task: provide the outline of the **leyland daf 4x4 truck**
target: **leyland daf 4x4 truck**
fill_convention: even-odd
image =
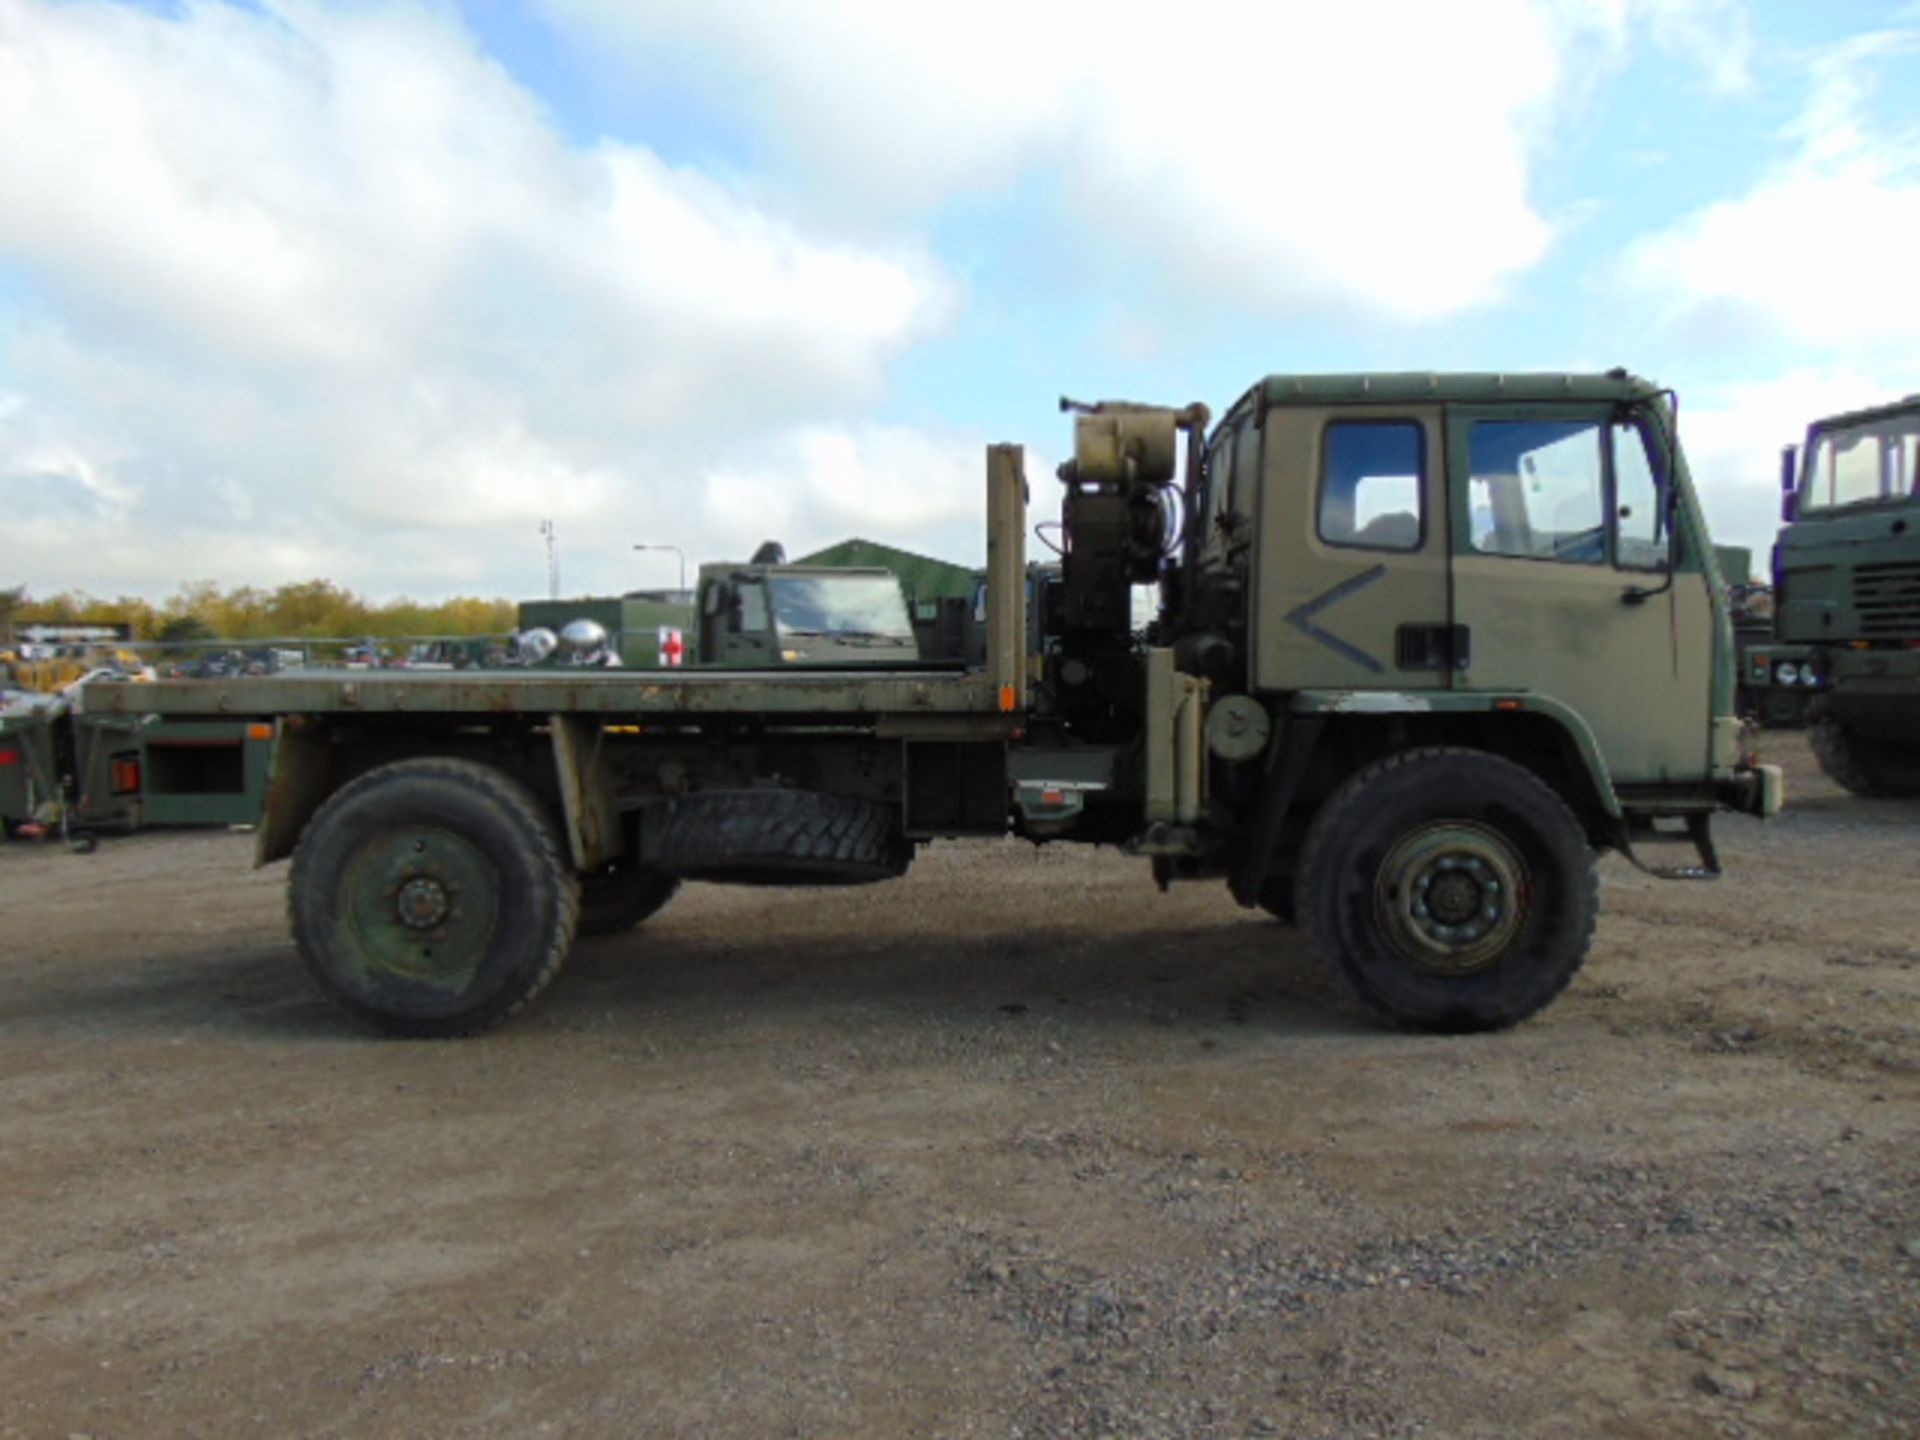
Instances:
[[[1920,488],[1920,395],[1897,403],[1817,420],[1809,427],[1804,444],[1782,454],[1782,527],[1774,551],[1773,640],[1746,649],[1744,683],[1754,694],[1802,700],[1814,751],[1827,775],[1852,792],[1867,797],[1920,796]]]
[[[85,704],[271,723],[278,732],[257,860],[291,859],[290,910],[298,949],[318,986],[354,1015],[391,1032],[432,1037],[478,1031],[516,1012],[555,977],[577,934],[626,929],[659,910],[684,880],[837,885],[899,876],[925,842],[970,834],[1120,846],[1160,883],[1211,880],[1304,930],[1340,988],[1379,1020],[1419,1030],[1473,1031],[1515,1024],[1559,994],[1584,958],[1597,917],[1596,856],[1612,849],[1641,864],[1658,841],[1691,849],[1676,878],[1717,872],[1709,821],[1720,808],[1770,815],[1781,803],[1779,772],[1743,755],[1725,602],[1664,391],[1619,371],[1598,375],[1281,375],[1254,385],[1210,431],[1205,406],[1074,405],[1074,453],[1053,485],[1064,558],[1040,628],[1026,627],[1028,482],[1018,446],[988,449],[988,654],[969,670],[299,674],[97,690]],[[1146,634],[1133,630],[1132,588],[1157,582],[1163,602]]]

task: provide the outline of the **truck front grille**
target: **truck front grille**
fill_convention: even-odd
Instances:
[[[1853,602],[1860,619],[1860,634],[1868,639],[1892,639],[1920,635],[1920,562],[1893,562],[1858,566],[1853,575]]]

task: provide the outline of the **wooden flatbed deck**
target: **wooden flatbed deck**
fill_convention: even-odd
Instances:
[[[765,715],[773,717],[1003,716],[1002,691],[984,674],[934,670],[882,671],[517,671],[403,672],[370,670],[89,685],[80,694],[78,709],[85,713],[179,716],[237,716],[392,714],[446,715],[565,714],[664,718],[685,715]]]

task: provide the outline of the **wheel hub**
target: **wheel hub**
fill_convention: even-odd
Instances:
[[[1493,966],[1518,934],[1527,909],[1525,864],[1504,834],[1470,822],[1439,822],[1418,828],[1395,845],[1381,865],[1376,885],[1376,909],[1392,942],[1420,969],[1443,975],[1463,975]]]
[[[437,878],[421,875],[406,881],[400,888],[396,898],[396,911],[402,923],[415,930],[430,930],[441,924],[451,912],[452,898],[448,890]]]
[[[473,978],[493,941],[499,913],[498,870],[475,843],[448,827],[402,824],[367,840],[343,875],[346,939],[341,963],[372,991],[391,983],[422,983],[459,994]]]

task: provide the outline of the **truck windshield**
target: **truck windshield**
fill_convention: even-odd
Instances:
[[[898,580],[889,575],[840,575],[774,576],[770,582],[776,630],[782,635],[838,635],[887,638],[912,643],[913,633]]]
[[[1911,497],[1915,492],[1916,467],[1920,465],[1920,408],[1906,413],[1819,431],[1812,441],[1802,479],[1801,509],[1835,508]]]

